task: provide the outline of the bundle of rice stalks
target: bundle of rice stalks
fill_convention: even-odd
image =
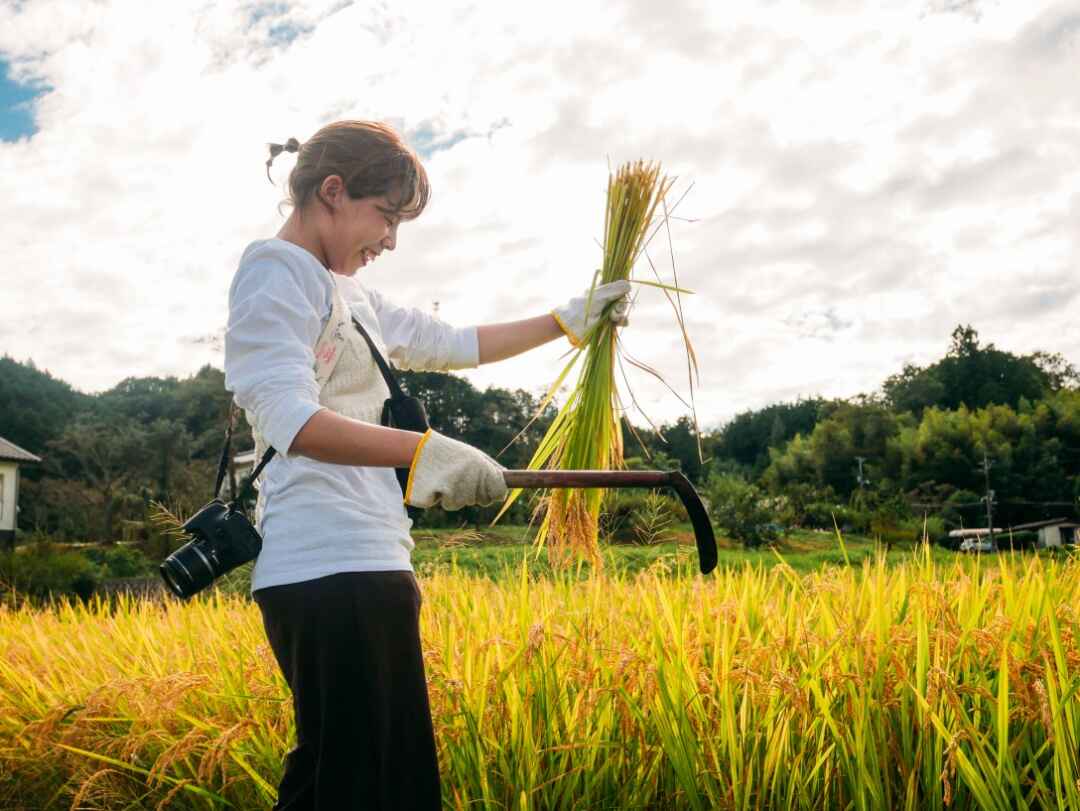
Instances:
[[[531,469],[592,470],[623,468],[623,440],[620,419],[623,412],[615,382],[615,369],[619,359],[616,328],[609,318],[601,317],[592,326],[540,403],[537,413],[542,413],[578,361],[584,357],[578,380],[539,445],[527,468]],[[686,292],[675,286],[630,278],[637,259],[641,256],[659,218],[666,225],[667,217],[665,198],[675,180],[662,175],[660,164],[638,161],[622,165],[608,183],[602,266],[593,276],[590,294],[598,285],[624,280],[660,287],[667,291]],[[557,490],[540,493],[537,511],[543,514],[537,536],[538,549],[547,544],[552,565],[565,566],[575,554],[599,567],[602,563],[598,546],[598,520],[604,489]],[[496,521],[521,493],[521,489],[511,490]]]

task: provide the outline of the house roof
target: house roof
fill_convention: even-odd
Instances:
[[[41,458],[5,439],[0,436],[0,460],[37,463],[42,461]]]
[[[1077,524],[1064,517],[1060,517],[1014,526],[1010,528],[1013,530],[1029,530],[1038,529],[1051,526],[1059,525],[1063,525],[1067,527],[1076,527]]]

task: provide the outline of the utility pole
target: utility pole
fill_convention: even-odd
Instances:
[[[863,473],[863,465],[866,460],[866,457],[857,456],[855,458],[858,463],[859,469],[857,481],[860,491],[862,491],[866,480]]]
[[[992,507],[995,493],[990,487],[989,471],[993,464],[984,448],[983,459],[983,463],[980,470],[984,473],[985,491],[985,495],[982,500],[984,500],[986,504],[987,526],[989,539],[992,549],[997,550],[993,527],[993,511]]]

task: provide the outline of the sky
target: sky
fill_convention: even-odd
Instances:
[[[1056,351],[1080,366],[1080,8],[1073,2],[947,0],[718,3],[671,0],[508,2],[143,2],[139,0],[0,0],[0,245],[0,353],[28,361],[86,392],[104,391],[130,376],[190,376],[207,362],[222,369],[228,288],[245,245],[276,233],[289,209],[279,210],[293,155],[279,157],[266,181],[267,142],[306,138],[330,121],[348,118],[388,120],[421,153],[433,185],[433,200],[420,220],[401,225],[397,249],[360,271],[362,281],[396,302],[430,310],[460,326],[536,316],[582,292],[598,266],[608,168],[636,159],[660,160],[681,202],[648,251],[660,277],[693,290],[682,306],[701,372],[693,394],[702,427],[715,427],[741,411],[804,396],[847,397],[873,390],[906,363],[926,364],[941,357],[957,324],[972,324],[983,340],[1017,353]],[[628,355],[659,370],[680,398],[643,372],[630,369],[628,386],[654,422],[686,415],[689,385],[681,332],[662,292],[640,286],[622,342]],[[560,370],[568,343],[561,340],[516,358],[461,373],[475,384],[543,391]]]

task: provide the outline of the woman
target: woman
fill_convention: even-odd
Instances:
[[[485,453],[433,431],[422,434],[378,425],[388,389],[352,319],[358,319],[378,349],[400,368],[438,370],[468,368],[513,356],[566,334],[574,344],[605,310],[619,323],[625,323],[628,284],[606,285],[547,314],[512,322],[457,329],[419,310],[399,307],[358,283],[356,272],[397,246],[399,224],[420,216],[429,198],[428,179],[417,157],[388,125],[344,120],[324,127],[304,144],[272,145],[270,162],[282,150],[299,153],[288,182],[292,212],[276,236],[247,246],[230,289],[226,353],[226,385],[254,428],[258,458],[269,445],[278,451],[260,477],[256,519],[264,544],[253,571],[252,588],[271,647],[293,694],[298,743],[287,755],[275,809],[439,809],[439,774],[419,636],[420,593],[412,571],[410,525],[405,505],[451,509],[499,501],[506,493],[501,467]],[[393,468],[409,468],[405,500]]]

